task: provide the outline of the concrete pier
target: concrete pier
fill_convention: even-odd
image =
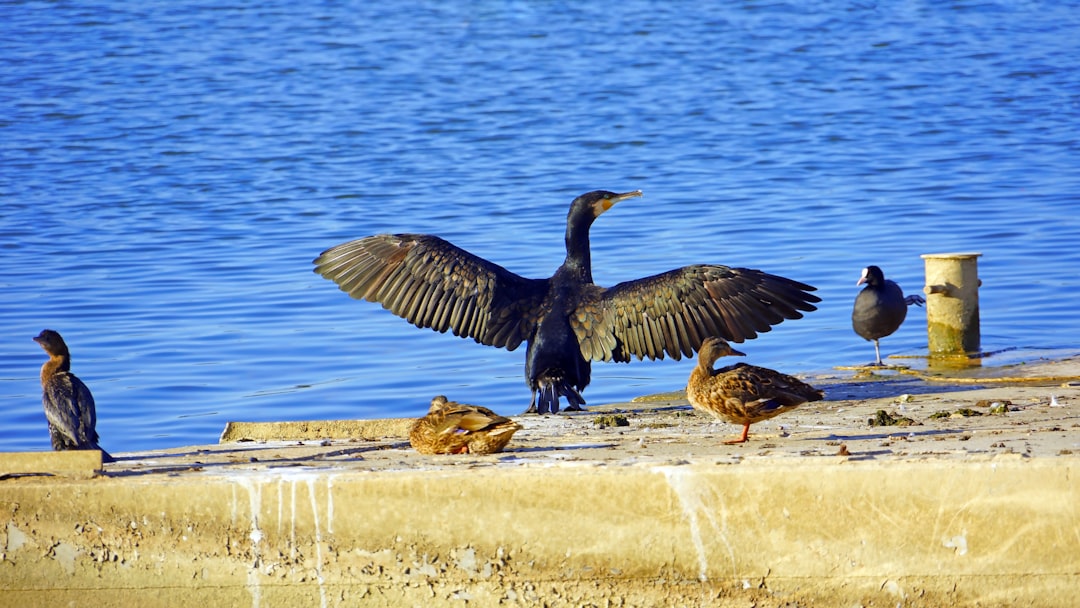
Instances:
[[[1080,406],[1079,359],[1046,366],[1007,371],[1011,381],[966,386],[926,377],[809,378],[827,390],[827,400],[752,427],[750,443],[733,447],[720,442],[738,430],[691,412],[679,394],[566,416],[528,417],[505,453],[486,456],[420,456],[398,435],[366,440],[368,422],[339,423],[350,439],[268,440],[289,432],[280,425],[241,425],[229,443],[119,456],[95,477],[35,475],[24,466],[13,473],[0,455],[0,505],[7,524],[0,529],[0,606],[490,606],[686,605],[691,606],[1073,606],[1080,583]],[[899,426],[870,426],[880,409]],[[622,416],[629,426],[615,426],[597,414]],[[305,429],[330,427],[296,422]],[[379,428],[405,428],[393,421]]]

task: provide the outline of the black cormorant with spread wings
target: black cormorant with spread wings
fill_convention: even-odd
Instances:
[[[435,235],[381,234],[343,243],[327,250],[314,260],[315,272],[332,281],[352,297],[376,302],[414,325],[469,338],[481,344],[513,350],[527,342],[525,376],[533,397],[527,412],[558,413],[560,396],[567,398],[567,410],[580,410],[585,401],[579,393],[590,383],[591,361],[629,362],[633,358],[693,357],[705,338],[714,335],[737,343],[754,337],[786,319],[799,319],[820,300],[810,285],[756,270],[707,264],[689,266],[604,288],[593,283],[588,230],[596,218],[622,200],[642,196],[640,190],[620,194],[594,190],[573,200],[566,220],[566,259],[550,279],[528,279],[470,253]]]

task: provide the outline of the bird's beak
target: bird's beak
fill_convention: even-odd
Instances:
[[[733,356],[746,356],[746,354],[733,348],[731,349],[730,350],[730,355]]]
[[[857,281],[856,286],[862,285],[863,284],[867,282],[868,278],[868,270],[864,269],[861,275],[859,280]]]
[[[635,190],[633,191],[619,194],[615,194],[614,196],[604,199],[601,202],[602,211],[606,211],[608,210],[617,203],[627,199],[639,197],[643,194],[641,190]]]

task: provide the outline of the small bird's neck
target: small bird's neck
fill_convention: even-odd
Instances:
[[[43,385],[53,376],[58,373],[70,371],[70,357],[67,355],[50,355],[49,360],[41,367],[41,381]]]
[[[704,357],[699,356],[698,361],[698,368],[706,373],[710,373],[714,370],[714,365],[717,359],[717,357],[708,356]]]

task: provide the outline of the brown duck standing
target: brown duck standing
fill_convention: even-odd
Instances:
[[[98,435],[96,431],[96,412],[94,399],[87,386],[70,371],[71,359],[68,347],[58,332],[46,328],[34,338],[50,357],[42,367],[40,376],[43,392],[43,405],[48,423],[52,447],[56,450],[101,450],[103,462],[113,462],[114,458],[98,445]]]
[[[807,402],[821,400],[824,396],[823,392],[791,376],[769,369],[741,363],[714,370],[713,365],[718,358],[725,356],[744,356],[744,353],[734,350],[724,339],[713,337],[704,339],[698,353],[698,362],[690,375],[687,388],[687,397],[693,407],[735,424],[743,424],[742,436],[725,444],[746,443],[751,424],[771,418]]]
[[[445,396],[439,395],[432,399],[429,413],[415,422],[409,433],[410,444],[421,454],[488,454],[502,451],[515,432],[523,426],[484,407],[462,404],[448,400]]]

